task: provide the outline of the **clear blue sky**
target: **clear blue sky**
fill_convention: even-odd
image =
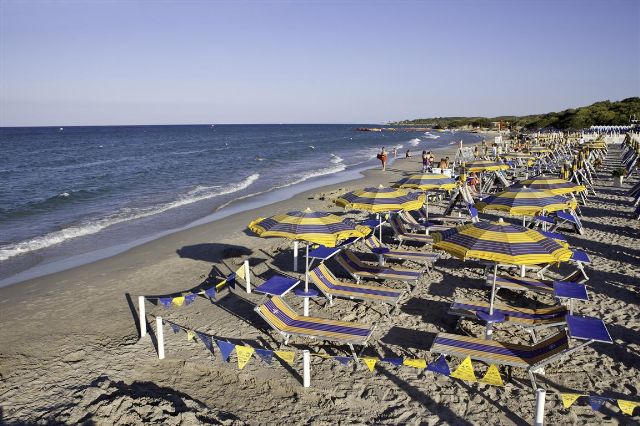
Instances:
[[[0,1],[0,126],[110,124],[222,123],[338,123],[373,122],[429,116],[523,114],[560,110],[606,99],[617,100],[640,94],[640,0],[566,1],[324,1],[311,2],[117,1]]]

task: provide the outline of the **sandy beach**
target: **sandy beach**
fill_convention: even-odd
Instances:
[[[157,359],[153,315],[234,343],[278,350],[279,339],[252,309],[260,296],[227,294],[215,304],[199,297],[192,305],[169,309],[147,303],[150,334],[140,340],[137,322],[138,295],[168,294],[197,286],[210,276],[221,277],[248,259],[258,282],[278,271],[294,274],[291,270],[291,242],[281,239],[261,239],[245,228],[255,218],[301,209],[344,212],[331,201],[342,193],[366,186],[387,185],[421,170],[418,152],[410,159],[399,158],[384,172],[377,169],[367,170],[362,178],[314,189],[285,200],[182,231],[97,262],[0,289],[0,423],[130,424],[134,423],[191,424],[207,423],[220,424],[532,424],[535,399],[525,371],[513,369],[507,377],[503,368],[504,388],[456,380],[423,370],[380,362],[371,373],[362,362],[345,365],[316,356],[312,358],[312,386],[306,389],[301,386],[301,350],[347,356],[344,348],[298,338],[280,349],[298,351],[292,367],[276,360],[269,366],[255,355],[242,371],[233,357],[225,364],[217,348],[212,355],[200,341],[188,342],[184,333],[174,334],[167,325],[164,331],[166,359]],[[626,190],[638,180],[634,177],[615,189],[609,171],[617,159],[610,156],[587,206],[582,208],[585,235],[567,234],[569,244],[588,253],[592,261],[587,270],[591,301],[577,304],[578,313],[602,318],[608,326],[614,345],[596,344],[549,366],[540,381],[549,389],[546,408],[548,424],[630,424],[640,419],[640,410],[631,418],[608,402],[599,413],[591,409],[585,399],[564,410],[558,392],[588,393],[637,401],[640,363],[640,248],[637,223]],[[321,298],[311,303],[312,315],[377,324],[371,344],[364,352],[365,356],[437,359],[428,350],[437,332],[456,332],[457,317],[446,313],[454,298],[488,299],[481,266],[472,262],[462,262],[443,253],[431,278],[423,277],[413,294],[406,294],[390,316],[378,305],[340,299],[329,308]],[[529,335],[516,327],[497,325],[495,339],[529,344]],[[528,305],[553,302],[550,296],[500,292],[500,299]],[[460,330],[479,337],[483,329],[476,321],[464,320]],[[300,299],[288,294],[289,303],[301,311]],[[478,377],[486,371],[485,364],[474,363]],[[436,157],[456,154],[454,150],[436,152]],[[569,269],[564,266],[550,275],[561,276]],[[448,362],[453,370],[462,360],[454,358]],[[385,228],[385,241],[391,241],[390,229]],[[367,214],[347,213],[351,217],[364,218]],[[337,265],[331,268],[347,277]]]

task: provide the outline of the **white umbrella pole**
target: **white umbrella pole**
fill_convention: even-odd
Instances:
[[[297,240],[294,241],[293,258],[293,271],[296,272],[298,271],[298,258],[299,244]]]
[[[382,244],[382,215],[380,214],[378,215],[379,219],[379,239]]]
[[[309,301],[308,292],[309,290],[308,286],[309,254],[309,243],[306,244],[305,268],[305,295],[303,305],[304,316],[309,316]]]
[[[428,222],[429,216],[429,198],[428,191],[425,191],[426,199],[426,218]]]
[[[489,317],[493,316],[495,293],[495,289],[497,277],[497,261],[494,267],[494,275],[493,279],[491,297],[490,304]],[[493,323],[490,319],[486,324],[485,339],[491,340],[493,331]]]

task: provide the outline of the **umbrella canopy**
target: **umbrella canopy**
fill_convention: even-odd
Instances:
[[[401,210],[416,210],[422,207],[425,200],[425,194],[419,193],[411,193],[403,189],[397,189],[381,186],[377,187],[371,187],[353,191],[345,194],[335,200],[337,204],[346,208],[370,211],[376,213],[387,212]]]
[[[571,258],[572,252],[562,244],[555,240],[547,237],[537,231],[517,225],[513,225],[500,220],[496,222],[482,221],[461,226],[432,234],[434,241],[433,247],[443,250],[460,259],[472,258],[515,265],[531,265],[566,261]]]
[[[456,180],[442,174],[430,173],[425,174],[416,174],[402,180],[398,183],[400,188],[409,188],[425,190],[431,190],[440,189],[447,190],[454,189],[457,185]]]
[[[496,171],[501,170],[506,170],[510,168],[509,165],[489,160],[475,160],[466,163],[465,168],[470,172]]]
[[[296,240],[301,240],[332,247],[336,246],[340,240],[352,237],[364,237],[370,233],[371,229],[365,226],[358,225],[353,221],[347,218],[342,218],[327,212],[315,212],[307,209],[303,211],[295,211],[266,218],[259,218],[249,223],[249,228],[259,236],[264,237],[281,237]]]
[[[515,188],[511,187],[500,193],[488,197],[477,203],[477,208],[482,211],[490,210],[505,211],[513,215],[517,215],[532,216],[539,213],[544,210],[550,212],[568,209],[575,209],[577,205],[577,201],[573,199],[569,200],[546,191],[524,187]]]
[[[548,191],[549,192],[556,195],[562,195],[577,192],[581,192],[586,190],[585,186],[576,184],[565,179],[544,177],[536,177],[528,180],[524,180],[513,186],[514,188],[527,187],[533,189]]]

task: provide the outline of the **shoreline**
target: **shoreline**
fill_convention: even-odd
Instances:
[[[121,255],[140,247],[182,232],[224,220],[235,214],[259,210],[271,206],[277,209],[278,204],[298,197],[302,198],[314,191],[329,191],[337,185],[354,185],[358,182],[368,181],[372,171],[376,170],[380,165],[374,165],[357,167],[332,174],[315,178],[289,186],[274,189],[230,201],[210,214],[195,220],[183,226],[166,230],[129,242],[95,250],[44,264],[31,267],[0,280],[0,290],[68,271]],[[451,145],[431,150],[437,156],[448,156],[453,157],[457,151],[457,145]],[[478,135],[487,138],[494,137],[495,132],[478,133]],[[402,162],[406,159],[400,156],[388,166],[393,167],[398,161]],[[415,154],[411,158],[414,162],[419,160]],[[420,152],[419,147],[415,147],[415,152]],[[479,142],[466,146],[473,146]],[[416,167],[416,174],[420,169]]]

